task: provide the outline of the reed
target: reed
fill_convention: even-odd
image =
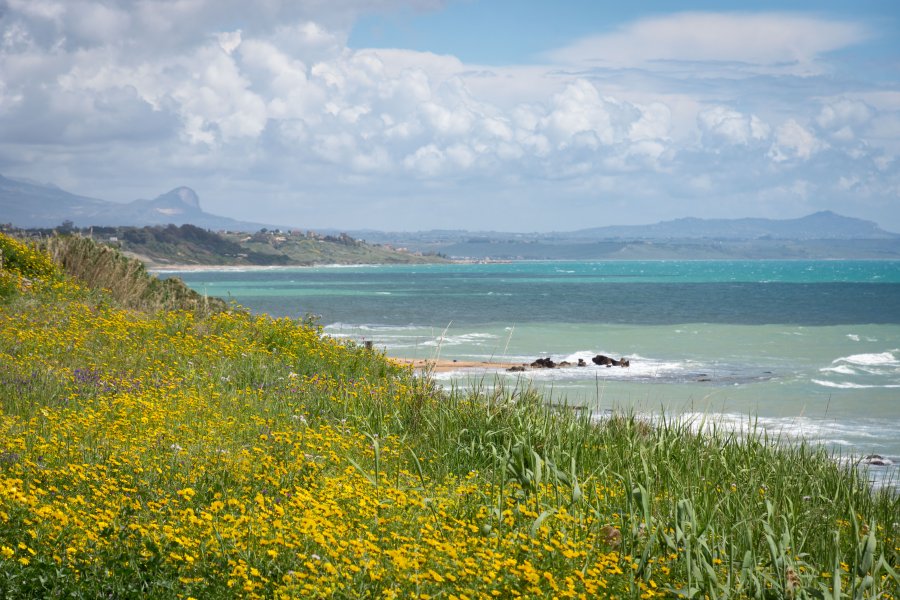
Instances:
[[[140,261],[127,257],[114,248],[97,243],[89,238],[78,235],[56,235],[44,240],[43,244],[51,257],[65,273],[79,281],[89,288],[103,290],[123,306],[143,311],[177,310],[189,310],[204,313],[226,310],[227,304],[220,299],[203,296],[187,287],[179,278],[161,280],[147,272],[145,266]]]

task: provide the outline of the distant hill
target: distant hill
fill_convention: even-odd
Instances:
[[[0,176],[0,222],[9,223],[21,228],[51,228],[59,225],[64,221],[72,221],[77,227],[100,226],[128,226],[175,225],[192,224],[202,228],[216,230],[257,231],[270,225],[240,221],[207,213],[202,210],[197,194],[189,187],[178,187],[151,200],[137,200],[127,203],[118,203],[72,194],[55,186],[17,180]]]
[[[874,222],[823,211],[800,218],[782,220],[759,218],[716,219],[684,218],[646,225],[594,227],[571,232],[535,233],[514,233],[490,231],[440,230],[412,232],[350,231],[351,238],[370,242],[358,247],[348,243],[335,231],[324,231],[325,237],[290,234],[280,241],[281,234],[258,237],[234,236],[224,240],[238,246],[225,248],[216,240],[180,239],[177,248],[170,246],[171,229],[165,231],[136,251],[163,261],[186,261],[209,265],[214,260],[236,261],[240,264],[286,264],[376,262],[395,262],[394,247],[409,250],[400,262],[408,262],[415,253],[436,254],[465,259],[544,259],[557,260],[712,259],[771,258],[809,259],[832,258],[900,259],[900,234],[884,231]],[[72,194],[54,186],[0,177],[0,223],[10,223],[21,228],[52,228],[71,220],[75,226],[145,226],[192,225],[205,230],[251,232],[284,227],[244,222],[203,212],[197,194],[188,187],[178,187],[151,200],[116,203]]]
[[[46,239],[67,238],[91,240],[91,244],[111,247],[127,256],[138,260],[150,268],[164,269],[171,266],[192,265],[242,266],[303,266],[327,264],[414,264],[448,262],[443,257],[399,250],[390,247],[370,245],[344,234],[336,236],[297,231],[287,232],[262,230],[252,234],[237,232],[214,232],[188,224],[178,226],[170,224],[163,226],[130,227],[93,226],[89,228],[65,230],[37,229],[10,229],[9,233],[22,237]]]
[[[555,260],[637,260],[684,259],[900,259],[900,235],[883,230],[873,222],[844,216],[824,210],[801,218],[780,220],[755,218],[727,219],[684,218],[650,225],[597,227],[570,232],[537,233],[443,230],[395,233],[367,231],[351,232],[356,237],[425,252],[437,252],[450,257],[464,259]]]
[[[716,219],[685,218],[662,222],[653,225],[600,227],[580,230],[563,235],[571,239],[592,240],[635,239],[705,239],[738,240],[772,239],[793,240],[833,239],[837,240],[864,239],[890,239],[900,237],[900,235],[882,230],[873,222],[839,215],[831,211],[822,211],[801,218],[778,220],[760,218]]]
[[[48,186],[6,178],[0,175],[0,220],[11,223],[19,227],[52,227],[67,219],[80,224],[91,216],[102,213],[110,203],[102,200],[76,195],[52,186]]]

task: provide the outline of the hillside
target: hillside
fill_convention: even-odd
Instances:
[[[400,264],[446,262],[442,257],[395,250],[389,247],[370,245],[343,234],[338,236],[324,236],[309,232],[286,232],[262,230],[254,234],[234,233],[216,233],[187,224],[182,226],[121,227],[61,228],[63,233],[75,233],[111,247],[139,260],[151,268],[179,265],[252,266],[305,266],[319,264]],[[34,229],[30,230],[16,230],[21,235],[35,237],[49,237],[60,230]]]
[[[322,235],[311,232],[302,233],[298,232],[285,233],[259,232],[252,235],[229,233],[221,234],[224,239],[240,245],[251,253],[261,256],[275,256],[287,261],[283,264],[309,265],[316,264],[409,264],[447,262],[446,259],[433,253],[427,255],[403,250],[397,250],[390,246],[368,244],[344,234],[335,235]]]

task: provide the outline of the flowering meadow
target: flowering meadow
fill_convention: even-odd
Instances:
[[[752,429],[741,436],[716,426],[671,422],[651,425],[629,414],[596,420],[583,411],[548,406],[536,392],[491,385],[448,392],[374,351],[325,337],[314,323],[252,315],[238,307],[202,314],[185,310],[140,311],[123,306],[111,293],[71,279],[45,254],[16,239],[0,237],[0,598],[654,598],[899,598],[900,505],[895,494],[870,491],[863,476],[813,446],[784,444]]]

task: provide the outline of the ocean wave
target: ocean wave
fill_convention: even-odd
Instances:
[[[420,326],[412,325],[405,326],[370,324],[353,324],[340,322],[336,322],[324,326],[324,330],[330,332],[336,330],[341,331],[345,330],[350,331],[359,331],[368,332],[389,333],[395,331],[416,331],[426,329]]]
[[[480,333],[477,332],[468,334],[440,336],[422,342],[422,346],[430,347],[447,346],[455,346],[465,344],[472,344],[479,345],[483,341],[498,339],[498,336],[490,333]]]
[[[819,369],[820,372],[827,373],[834,373],[844,375],[856,375],[857,371],[851,367],[844,365],[833,367],[827,367]]]
[[[888,389],[900,387],[900,361],[896,355],[900,350],[893,349],[882,352],[855,354],[837,358],[830,365],[819,369],[819,373],[829,376],[829,379],[811,379],[812,383],[820,386],[838,389]],[[836,376],[832,380],[830,376]]]
[[[900,366],[900,363],[894,353],[900,352],[898,349],[891,350],[879,353],[869,353],[852,355],[835,359],[832,364],[841,362],[864,366]]]
[[[827,381],[815,379],[811,379],[812,383],[825,387],[840,389],[900,389],[900,384],[884,384],[880,385],[868,384],[861,384],[850,382],[839,382]]]

